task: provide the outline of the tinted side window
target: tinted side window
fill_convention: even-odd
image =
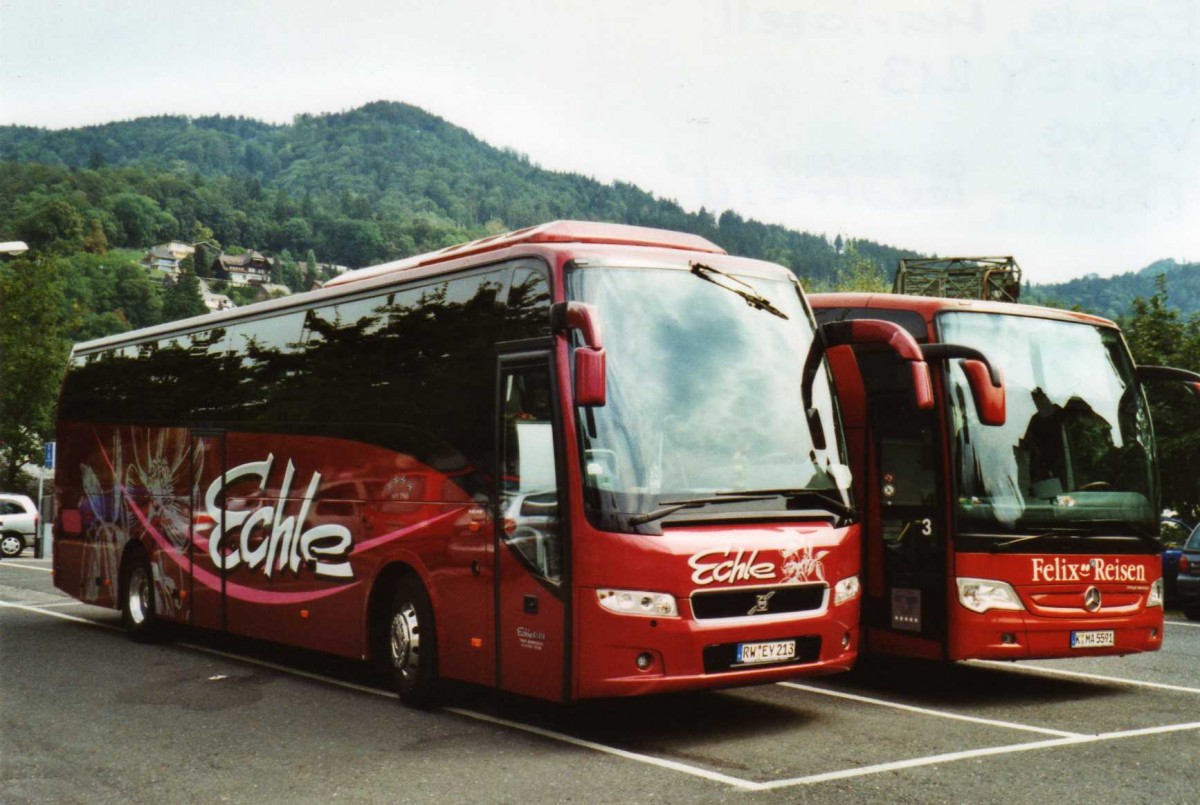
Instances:
[[[552,298],[546,267],[542,262],[534,260],[523,260],[514,268],[506,304],[504,340],[521,340],[550,334],[549,317],[549,308]]]
[[[295,377],[287,397],[298,421],[308,421],[313,429],[340,422],[339,433],[402,451],[450,476],[463,479],[461,485],[471,490],[486,488],[476,476],[478,469],[489,465],[493,448],[491,412],[495,374],[495,342],[501,328],[496,296],[501,285],[499,272],[457,278],[308,312],[302,339],[304,373]]]

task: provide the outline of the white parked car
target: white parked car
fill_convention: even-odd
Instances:
[[[8,494],[0,494],[0,556],[8,558],[18,556],[26,546],[33,546],[40,520],[36,506],[30,498],[24,495]]]

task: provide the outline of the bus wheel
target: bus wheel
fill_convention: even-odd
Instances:
[[[413,577],[405,577],[399,582],[390,608],[387,629],[386,658],[392,683],[402,702],[412,707],[427,708],[435,705],[437,689],[437,652],[436,635],[431,604],[421,583]]]
[[[1193,621],[1200,621],[1200,604],[1188,606],[1182,608],[1186,618]]]
[[[137,642],[152,642],[162,637],[162,627],[155,610],[152,575],[149,562],[144,555],[139,552],[127,560],[121,586],[122,598],[122,623],[128,635]]]

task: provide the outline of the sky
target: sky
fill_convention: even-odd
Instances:
[[[593,0],[186,0],[0,0],[0,123],[65,128],[159,114],[238,115],[285,124],[296,114],[338,112],[380,99],[411,103],[463,127],[494,146],[516,149],[544,168],[628,182],[694,210],[725,211],[827,236],[856,237],[939,255],[1013,255],[1035,284],[1137,270],[1159,259],[1200,260],[1200,0]]]

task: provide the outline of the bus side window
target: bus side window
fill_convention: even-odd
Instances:
[[[505,370],[503,376],[504,400],[501,493],[504,541],[519,554],[538,575],[552,582],[561,581],[562,545],[559,526],[557,477],[551,413],[550,376],[545,365]]]

